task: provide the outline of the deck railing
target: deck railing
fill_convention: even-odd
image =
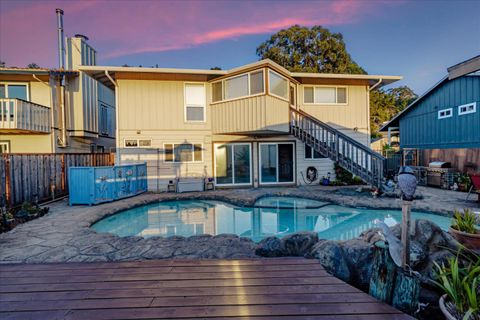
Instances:
[[[338,163],[342,167],[371,185],[379,187],[382,183],[384,175],[384,164],[385,158],[368,147],[353,139],[345,134],[308,114],[300,110],[291,108],[291,119],[290,130],[291,134],[298,138],[314,150]]]
[[[24,100],[15,98],[0,98],[0,129],[5,129],[15,131],[25,131],[41,133],[49,133],[51,129],[51,117],[50,108]]]

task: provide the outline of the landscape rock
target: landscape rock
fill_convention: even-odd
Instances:
[[[284,251],[284,255],[289,256],[303,256],[309,253],[312,248],[318,241],[318,232],[298,232],[286,236],[281,239],[282,243],[282,247]]]
[[[313,246],[311,251],[310,256],[318,260],[325,270],[343,281],[350,282],[351,278],[351,274],[348,265],[347,261],[344,256],[344,253],[340,244],[338,241],[327,240],[320,242]]]
[[[284,255],[284,252],[283,243],[279,238],[273,236],[265,238],[258,243],[255,249],[255,253],[260,256],[267,257],[280,257]]]
[[[361,288],[367,289],[369,284],[372,270],[373,252],[373,245],[367,242],[360,239],[352,239],[342,243],[343,253],[348,265],[350,271],[352,284],[353,284]]]

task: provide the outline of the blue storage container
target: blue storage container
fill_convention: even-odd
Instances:
[[[77,204],[86,204],[90,205],[112,201],[136,195],[147,191],[147,172],[146,163],[141,164],[133,164],[109,167],[70,167],[68,176],[69,188],[69,201],[70,205]]]

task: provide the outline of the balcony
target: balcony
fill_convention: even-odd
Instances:
[[[2,98],[0,101],[0,132],[5,133],[50,133],[51,129],[51,120],[50,109],[51,108],[23,100],[14,98],[9,99]]]
[[[257,95],[259,96],[250,97],[217,103],[211,104],[212,116],[212,128],[214,134],[231,134],[254,135],[270,135],[287,134],[289,131],[289,111],[290,107],[288,101],[269,95]]]

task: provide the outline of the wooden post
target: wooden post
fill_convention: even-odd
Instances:
[[[402,259],[402,267],[405,271],[410,264],[410,225],[411,205],[411,201],[405,201],[405,199],[402,203],[402,222],[401,237],[401,241],[403,246]]]
[[[9,155],[5,154],[4,156],[5,162],[5,199],[6,207],[13,206],[13,201],[11,191],[11,180],[10,163],[10,159]]]
[[[411,273],[407,271],[401,271],[399,270],[396,277],[394,293],[393,294],[392,306],[400,310],[409,314],[413,315],[418,308],[420,287],[420,280],[416,275]]]
[[[390,255],[388,244],[382,241],[375,242],[374,251],[374,256],[369,289],[369,294],[377,299],[390,304],[392,300],[393,291],[396,272],[396,266]]]

